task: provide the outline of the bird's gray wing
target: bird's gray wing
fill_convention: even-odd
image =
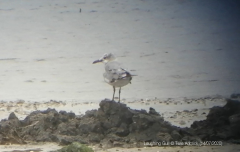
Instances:
[[[106,82],[111,83],[112,83],[120,79],[123,79],[130,75],[130,73],[121,67],[121,65],[117,62],[113,61],[105,64],[105,69],[104,78]]]

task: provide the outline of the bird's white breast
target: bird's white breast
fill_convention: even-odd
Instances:
[[[111,83],[112,82],[108,82],[108,84],[116,87],[122,87],[130,83],[131,79],[130,77],[126,77],[128,78],[120,79],[119,79]]]

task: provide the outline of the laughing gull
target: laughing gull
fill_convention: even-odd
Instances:
[[[115,89],[117,87],[119,87],[119,101],[120,103],[120,99],[121,87],[122,87],[130,83],[131,83],[132,77],[132,76],[136,76],[131,74],[128,71],[121,67],[120,63],[114,60],[116,59],[112,53],[106,53],[108,54],[104,54],[103,57],[93,62],[93,64],[100,63],[105,63],[105,73],[103,74],[104,80],[107,83],[112,86],[113,86],[113,96],[112,100],[114,101]]]

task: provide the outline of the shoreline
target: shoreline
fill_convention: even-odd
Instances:
[[[153,147],[133,148],[121,148],[119,147],[106,149],[98,148],[95,147],[97,146],[89,145],[95,152],[117,152],[115,151],[124,152],[137,152],[141,151],[148,152],[171,152],[175,151],[182,152],[192,152],[190,151],[199,152],[203,152],[207,151],[216,152],[225,152],[230,150],[232,152],[236,152],[239,150],[240,146],[239,144],[235,144],[226,143],[225,142],[223,146],[164,146],[156,147],[158,146]],[[64,146],[59,146],[58,144],[54,143],[29,143],[31,144],[23,145],[0,145],[0,152],[12,152],[16,151],[27,152],[40,152],[38,151],[44,152],[48,152],[58,150],[62,148]]]
[[[215,96],[208,96],[200,98],[175,98],[160,99],[156,98],[152,99],[143,99],[131,101],[124,100],[120,102],[124,104],[133,109],[141,110],[142,109],[148,111],[151,106],[164,117],[164,119],[170,122],[174,125],[181,127],[189,127],[194,120],[204,120],[210,109],[214,106],[223,106],[226,102],[226,98],[222,96],[217,95]],[[1,104],[0,112],[1,116],[0,119],[7,119],[10,113],[14,112],[19,119],[22,120],[33,111],[40,110],[45,110],[49,108],[55,109],[58,111],[74,112],[77,115],[84,115],[86,111],[100,108],[99,107],[99,102],[86,102],[80,103],[76,101],[71,102],[51,100],[47,102],[27,102],[23,100],[17,101],[1,101],[0,106]]]

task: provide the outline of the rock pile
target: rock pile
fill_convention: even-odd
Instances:
[[[227,99],[227,103],[225,106],[221,107],[215,107],[211,108],[206,120],[201,121],[197,121],[192,124],[191,127],[194,131],[195,134],[205,141],[219,141],[219,140],[223,141],[235,139],[233,140],[239,140],[240,138],[240,101],[236,100]]]
[[[194,122],[191,128],[180,128],[172,125],[168,122],[164,121],[163,117],[152,108],[148,112],[144,110],[134,110],[129,108],[124,104],[106,100],[100,102],[100,108],[96,110],[87,111],[84,116],[77,116],[73,113],[70,113],[63,111],[58,112],[54,109],[48,109],[44,111],[37,111],[33,112],[23,120],[19,120],[14,113],[10,114],[8,119],[0,121],[0,144],[24,144],[30,141],[45,142],[56,142],[65,145],[75,142],[79,142],[85,144],[99,144],[99,146],[107,148],[114,147],[143,147],[145,142],[178,141],[189,141],[212,140],[219,140],[240,139],[240,133],[238,128],[240,127],[240,104],[238,101],[230,100],[228,102],[224,107],[216,107],[212,108],[205,121]]]
[[[81,117],[77,116],[73,113],[68,113],[64,111],[57,112],[55,109],[48,109],[45,111],[37,111],[33,112],[23,120],[19,120],[12,112],[7,120],[2,120],[0,123],[0,144],[23,144],[29,141],[54,142],[57,142],[64,145],[69,144],[76,141],[85,144],[99,144],[106,147],[121,146],[135,147],[142,145],[144,141],[162,141],[181,140],[185,135],[183,131],[167,122],[152,108],[148,112],[144,110],[133,110],[129,108],[124,104],[106,100],[100,102],[100,108],[96,110],[87,111],[85,115]]]

